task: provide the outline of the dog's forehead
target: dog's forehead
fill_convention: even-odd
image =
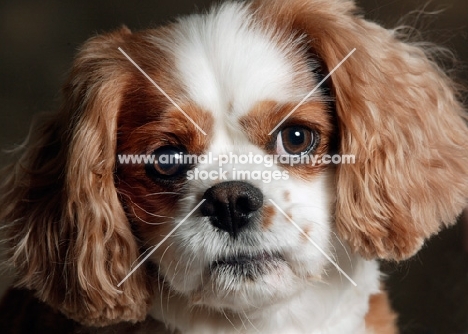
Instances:
[[[228,116],[236,118],[243,116],[259,101],[274,100],[278,102],[300,100],[313,88],[313,77],[303,48],[299,46],[300,39],[289,36],[263,24],[261,18],[256,17],[249,7],[240,3],[227,3],[207,14],[189,16],[180,20],[174,27],[173,42],[173,50],[177,75],[187,93],[189,99],[202,108],[213,114],[216,119],[221,120]]]

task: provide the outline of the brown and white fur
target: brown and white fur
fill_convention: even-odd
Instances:
[[[49,116],[33,129],[17,160],[3,173],[0,196],[2,229],[9,246],[8,259],[16,274],[15,286],[33,290],[37,298],[82,325],[97,326],[140,321],[149,315],[164,324],[168,330],[189,333],[396,333],[395,318],[381,285],[377,259],[403,260],[415,254],[427,238],[453,223],[468,201],[468,130],[454,84],[420,47],[399,40],[398,33],[362,19],[351,0],[267,0],[248,2],[225,2],[205,14],[184,17],[162,28],[132,32],[126,28],[90,39],[79,52],[63,91],[63,104],[59,113]],[[119,164],[117,154],[150,154],[162,147],[178,147],[191,154],[265,154],[284,153],[278,138],[288,125],[310,129],[318,139],[311,155],[336,152],[355,156],[356,164],[248,166],[231,163],[229,168],[288,172],[289,178],[268,183],[257,180],[244,181],[242,186],[229,188],[229,197],[248,183],[247,199],[253,191],[263,196],[260,207],[251,210],[244,229],[221,228],[212,221],[217,209],[196,210],[119,288],[117,283],[157,244],[213,189],[219,191],[222,180],[189,180],[183,175],[160,177],[141,164]],[[327,87],[318,89],[271,137],[268,133],[355,47],[356,51],[331,76]],[[206,137],[124,57],[119,46],[207,133]],[[358,285],[351,284],[315,246],[327,253]],[[268,199],[272,199],[308,235],[307,239]],[[217,163],[192,166],[207,171],[218,170]]]

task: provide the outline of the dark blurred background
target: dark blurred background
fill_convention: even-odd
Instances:
[[[87,38],[101,32],[111,30],[124,24],[133,30],[156,26],[176,16],[201,10],[214,1],[207,0],[174,0],[167,2],[152,0],[130,2],[106,0],[102,1],[90,0],[73,1],[2,0],[0,4],[0,149],[11,148],[26,136],[32,117],[39,112],[52,110],[58,106],[60,88],[77,49]],[[384,263],[383,267],[388,274],[387,283],[393,305],[400,315],[400,327],[403,333],[439,333],[443,334],[468,333],[468,235],[467,230],[468,218],[462,219],[456,226],[433,238],[416,257],[400,264]],[[404,24],[416,27],[421,34],[420,38],[448,48],[454,52],[459,62],[443,62],[458,80],[468,87],[468,0],[358,0],[365,16],[389,28]],[[0,295],[12,279],[3,273],[0,279]],[[8,161],[7,155],[0,153],[0,167]]]

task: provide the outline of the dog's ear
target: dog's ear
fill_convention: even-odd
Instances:
[[[332,75],[341,143],[340,154],[355,155],[355,164],[339,165],[337,173],[336,225],[340,235],[356,251],[369,258],[376,257],[399,260],[413,255],[421,246],[425,238],[437,232],[442,226],[452,224],[467,203],[468,191],[468,131],[462,105],[458,102],[453,83],[419,47],[398,40],[394,31],[385,29],[356,15],[353,1],[306,0],[274,1],[259,5],[259,10],[271,13],[265,17],[308,36],[311,48],[320,56],[330,71],[356,47],[356,51]]]
[[[124,28],[117,32],[96,37],[87,42],[75,61],[70,77],[64,89],[64,103],[59,113],[51,116],[32,130],[17,162],[6,169],[1,186],[1,207],[0,215],[9,244],[9,260],[13,264],[17,277],[16,285],[34,290],[39,298],[73,319],[85,324],[99,326],[115,322],[143,320],[146,316],[150,294],[149,284],[145,279],[143,269],[134,273],[118,288],[118,284],[126,275],[139,254],[138,247],[117,195],[114,183],[114,167],[116,140],[116,123],[122,87],[125,83],[125,72],[122,68],[123,56],[118,49],[132,33]]]

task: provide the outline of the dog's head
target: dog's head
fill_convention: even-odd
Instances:
[[[126,28],[90,39],[78,55],[66,85],[62,110],[35,129],[17,164],[10,166],[3,184],[1,217],[12,246],[9,256],[17,271],[17,285],[37,290],[37,296],[79,322],[96,325],[144,318],[151,302],[152,286],[159,280],[167,289],[187,297],[192,303],[236,310],[273,303],[294,294],[300,286],[318,279],[330,264],[324,253],[333,255],[333,238],[338,238],[349,248],[367,258],[405,259],[415,253],[427,237],[453,222],[465,205],[468,192],[468,132],[453,84],[419,47],[399,41],[394,31],[388,31],[355,15],[352,1],[279,1],[223,4],[205,15],[189,16],[162,28],[132,33]],[[326,164],[334,153],[342,155],[332,162],[354,156],[348,163]],[[150,258],[129,276],[130,269],[148,254]],[[298,164],[296,158],[311,158]]]

